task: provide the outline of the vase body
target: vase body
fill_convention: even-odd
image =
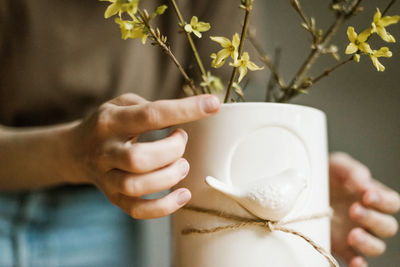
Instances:
[[[181,126],[190,134],[185,156],[191,165],[189,176],[177,186],[189,188],[192,193],[191,205],[249,217],[249,213],[233,200],[209,187],[205,182],[206,176],[213,176],[225,183],[240,188],[263,176],[272,176],[287,169],[295,169],[303,174],[307,182],[307,187],[298,198],[292,210],[283,220],[288,220],[329,210],[328,163],[326,117],[320,110],[296,105],[265,103],[241,103],[239,104],[223,104],[218,114],[212,117]],[[189,228],[207,229],[234,223],[221,218],[186,210],[181,210],[172,216],[173,248],[173,267],[241,267],[245,266],[258,267],[272,266],[277,267],[309,267],[313,266],[328,267],[329,263],[309,244],[297,236],[281,232],[269,232],[261,227],[251,226],[209,234],[182,235],[181,230]],[[330,247],[330,218],[324,218],[292,223],[289,227],[304,234],[329,251]]]

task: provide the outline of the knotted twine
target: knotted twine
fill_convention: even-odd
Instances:
[[[208,229],[194,228],[189,228],[183,229],[181,233],[182,235],[201,234],[210,234],[228,230],[235,230],[250,226],[258,226],[263,228],[269,232],[280,231],[300,237],[308,243],[319,253],[327,259],[331,267],[339,267],[339,265],[335,258],[325,249],[310,238],[300,232],[285,226],[296,222],[300,222],[319,219],[333,216],[333,212],[331,209],[326,212],[317,213],[312,215],[299,217],[291,220],[273,221],[262,219],[258,217],[254,219],[239,216],[216,210],[192,206],[185,206],[183,209],[194,212],[202,213],[236,222],[236,223],[223,226],[220,226]]]

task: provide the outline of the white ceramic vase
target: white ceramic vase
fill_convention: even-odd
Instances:
[[[190,135],[185,157],[191,163],[191,170],[187,178],[179,185],[190,189],[192,193],[191,205],[249,217],[249,213],[233,199],[211,188],[205,182],[206,176],[212,176],[224,183],[237,188],[243,188],[261,177],[272,177],[288,169],[295,170],[306,178],[307,188],[301,192],[290,212],[282,219],[286,220],[315,214],[329,210],[328,163],[326,120],[324,113],[309,107],[287,104],[259,103],[240,103],[236,104],[223,104],[218,114],[209,118],[182,126]],[[328,267],[330,263],[309,244],[297,236],[281,232],[269,232],[261,227],[253,226],[207,234],[182,235],[182,230],[187,228],[208,229],[233,223],[224,219],[188,210],[181,210],[172,217],[173,243],[173,267],[264,267],[268,266],[279,267]],[[330,219],[326,218],[310,220],[290,224],[289,227],[304,234],[329,251],[330,247]]]

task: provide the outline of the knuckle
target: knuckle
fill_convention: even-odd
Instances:
[[[356,164],[349,170],[349,176],[353,178],[369,178],[371,177],[371,173],[369,169],[364,165],[360,163]]]
[[[95,115],[95,128],[97,132],[102,133],[103,133],[109,129],[111,124],[111,114],[109,106],[105,104],[101,105],[103,106],[100,106]]]
[[[142,145],[135,143],[137,144],[132,145],[132,148],[128,150],[127,155],[127,161],[128,167],[131,171],[136,172],[140,172],[146,170],[147,162],[145,155],[141,146]]]
[[[159,117],[160,117],[157,109],[153,103],[147,103],[149,104],[145,104],[140,110],[138,115],[140,120],[145,123],[149,125],[155,126],[159,124]]]
[[[116,97],[110,101],[108,102],[110,103],[118,106],[121,105],[125,104],[125,102],[129,101],[131,99],[135,96],[133,93],[125,93],[121,95],[120,95],[117,97]]]
[[[137,197],[140,196],[141,188],[140,184],[136,181],[132,179],[128,178],[126,179],[124,179],[121,185],[121,192],[125,194],[133,197]]]
[[[361,206],[359,202],[356,202],[352,204],[349,209],[349,214],[350,218],[354,220],[354,221],[358,221],[363,218],[365,217],[365,213],[368,212],[368,211]]]
[[[133,93],[124,93],[119,97],[122,99],[129,99],[137,96]]]
[[[358,242],[357,243],[358,238],[357,237],[360,233],[360,229],[358,228],[354,228],[356,229],[352,229],[349,233],[348,235],[347,242],[352,246],[356,246]]]
[[[126,93],[121,96],[122,105],[136,105],[145,102],[145,100],[136,94],[132,93]]]

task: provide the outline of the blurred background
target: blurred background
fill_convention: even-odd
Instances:
[[[400,72],[400,43],[388,44],[374,38],[377,42],[373,43],[375,47],[388,46],[393,53],[393,58],[380,60],[386,68],[384,73],[377,72],[368,57],[362,57],[360,64],[353,62],[343,67],[333,74],[311,88],[310,94],[301,96],[295,99],[294,103],[312,106],[322,110],[326,113],[328,120],[329,146],[330,151],[345,151],[368,166],[375,178],[395,189],[400,191]],[[290,6],[290,1],[269,0],[265,2],[265,14],[266,22],[260,30],[267,33],[266,48],[271,54],[277,46],[282,49],[281,71],[286,80],[291,79],[309,52],[309,35],[299,24],[300,18]],[[328,7],[329,1],[308,0],[301,2],[307,15],[315,17],[318,28],[327,29],[334,19]],[[354,26],[358,33],[369,27],[377,6],[383,11],[390,1],[363,1],[365,11],[349,21],[348,25]],[[388,249],[384,256],[376,260],[370,259],[370,266],[400,266],[400,239],[399,235],[388,241]],[[335,40],[343,59],[345,48],[349,42],[346,33],[347,25],[338,32]],[[336,63],[332,56],[326,55],[314,67],[314,74],[318,74],[328,66],[332,66]],[[400,25],[394,25],[388,29],[400,41]],[[400,3],[396,3],[391,9],[388,15],[400,14]],[[262,87],[254,91],[254,99],[261,96],[263,92]],[[285,25],[284,29],[275,25]]]
[[[311,106],[320,109],[325,112],[328,118],[329,138],[330,151],[345,151],[368,166],[374,177],[400,192],[400,47],[399,43],[388,45],[376,39],[375,47],[388,46],[393,53],[393,58],[380,60],[387,69],[382,73],[378,73],[368,57],[362,57],[360,64],[353,62],[343,67],[331,76],[323,80],[311,89],[310,94],[301,96],[295,99],[294,103]],[[258,33],[265,34],[265,50],[272,54],[277,46],[282,49],[280,71],[286,80],[290,80],[308,55],[310,49],[309,34],[300,25],[300,18],[290,5],[290,1],[274,0],[256,1],[257,8],[263,4],[262,25],[258,25],[257,29]],[[147,266],[161,267],[168,266],[170,254],[167,249],[169,232],[168,219],[149,221],[142,225],[146,241]],[[306,13],[316,19],[318,28],[327,29],[334,19],[333,13],[328,9],[330,1],[312,0],[300,1]],[[357,33],[369,27],[377,7],[383,10],[390,1],[364,1],[365,11],[349,21],[348,25],[355,26]],[[387,241],[388,249],[383,257],[369,260],[370,266],[379,266],[396,267],[400,266],[400,235]],[[248,101],[263,101],[265,94],[265,89],[269,76],[265,76],[265,81],[261,80],[253,81],[246,90]],[[345,58],[344,51],[348,43],[346,32],[347,25],[338,32],[334,42],[339,48],[340,55]],[[314,74],[318,74],[328,66],[332,66],[336,63],[332,56],[328,55],[322,57],[314,67]],[[400,24],[389,27],[391,33],[400,41]],[[400,14],[400,2],[392,7],[390,14]]]

